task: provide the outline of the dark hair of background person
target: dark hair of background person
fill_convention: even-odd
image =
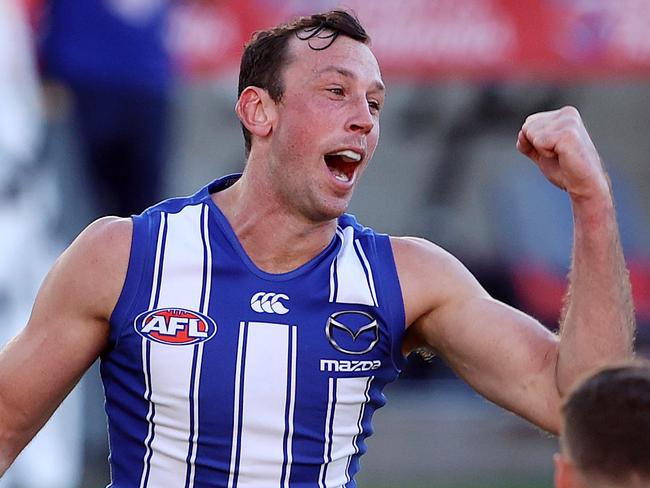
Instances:
[[[247,86],[254,86],[265,89],[276,103],[282,99],[283,89],[282,70],[289,61],[287,48],[289,40],[293,35],[302,40],[308,41],[311,48],[315,50],[323,50],[330,46],[340,34],[342,34],[365,44],[370,44],[370,38],[358,20],[352,13],[342,10],[332,10],[327,12],[301,17],[289,23],[254,33],[251,39],[246,45],[241,61],[238,88],[238,97]],[[250,151],[251,145],[251,133],[242,125],[247,155]]]
[[[564,446],[573,463],[585,476],[618,483],[633,479],[650,480],[650,362],[637,362],[632,364],[612,366],[602,370],[578,386],[568,397],[562,408],[565,420],[565,429],[563,437]]]

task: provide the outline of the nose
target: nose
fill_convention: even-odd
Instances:
[[[364,95],[354,102],[352,111],[348,120],[347,127],[348,131],[357,132],[364,134],[370,133],[374,127],[375,121]]]

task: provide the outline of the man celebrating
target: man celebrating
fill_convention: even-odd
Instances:
[[[650,488],[650,366],[646,363],[633,363],[607,367],[587,379],[571,392],[563,407],[564,425],[561,441],[562,453],[555,456],[555,479],[557,488]]]
[[[353,192],[377,145],[385,88],[366,33],[354,16],[333,10],[255,34],[243,53],[236,112],[243,126],[248,156],[244,173],[220,178],[190,197],[165,201],[130,219],[108,217],[91,224],[65,252],[45,280],[27,327],[4,351],[0,360],[0,453],[4,470],[90,365],[101,354],[110,440],[112,487],[353,487],[374,410],[384,404],[382,388],[397,377],[406,353],[424,347],[442,355],[455,371],[485,397],[551,431],[558,431],[560,399],[577,377],[598,364],[631,355],[634,327],[629,283],[620,245],[610,189],[598,155],[575,109],[567,108],[529,116],[518,135],[517,148],[535,162],[550,181],[569,192],[574,208],[575,238],[569,291],[559,338],[529,316],[491,298],[464,267],[451,255],[423,239],[385,236],[362,226],[345,212]]]

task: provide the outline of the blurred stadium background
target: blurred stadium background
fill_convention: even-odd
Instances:
[[[612,177],[626,255],[632,272],[641,354],[650,350],[650,139],[647,134],[650,127],[650,0],[404,0],[176,0],[81,0],[77,3],[98,6],[136,30],[152,12],[164,11],[163,40],[173,66],[169,128],[158,193],[163,197],[188,194],[219,175],[240,170],[244,159],[241,131],[233,112],[236,95],[236,70],[242,46],[252,31],[300,14],[342,6],[355,10],[369,32],[388,87],[387,105],[382,115],[382,137],[372,165],[356,193],[351,209],[364,223],[384,232],[424,236],[442,245],[462,259],[492,294],[539,317],[550,329],[556,327],[570,254],[571,216],[566,195],[549,185],[514,147],[517,131],[527,114],[571,104],[580,110]],[[0,326],[0,339],[5,343],[23,324],[40,281],[56,256],[88,222],[107,212],[103,196],[92,186],[74,118],[75,100],[67,80],[48,72],[40,46],[47,37],[52,6],[74,0],[3,0],[0,4],[0,212],[0,311],[5,319]],[[483,400],[466,387],[438,360],[427,361],[412,357],[401,379],[387,389],[388,405],[375,415],[375,435],[368,440],[369,452],[362,459],[360,488],[538,488],[552,486],[552,459],[556,440]],[[2,488],[69,488],[105,486],[108,480],[105,421],[97,367],[92,368],[56,417],[56,421],[25,453],[0,484]],[[109,41],[93,57],[119,66]]]

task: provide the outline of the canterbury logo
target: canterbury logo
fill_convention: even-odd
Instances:
[[[285,306],[281,300],[289,301],[289,297],[286,294],[276,293],[259,292],[252,295],[250,303],[251,307],[255,312],[264,313],[273,313],[282,315],[288,313],[289,309]]]

